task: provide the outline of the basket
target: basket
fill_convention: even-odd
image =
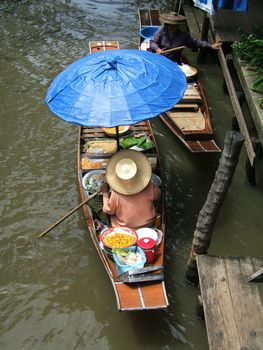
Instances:
[[[139,247],[132,246],[123,250],[128,251],[130,250],[133,251],[137,248],[137,252],[139,252],[142,257],[142,261],[139,263],[133,265],[121,264],[118,259],[117,255],[114,252],[113,254],[113,258],[116,264],[118,271],[119,274],[121,274],[130,270],[136,269],[143,268],[146,262],[146,257],[144,251]]]

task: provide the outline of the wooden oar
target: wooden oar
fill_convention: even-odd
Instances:
[[[174,51],[181,50],[187,47],[185,46],[179,46],[179,47],[168,49],[161,52],[161,54],[169,53]]]
[[[58,225],[72,214],[84,205],[90,200],[97,196],[97,194],[101,191],[96,191],[96,192],[89,196],[86,200],[81,203],[76,207],[69,212],[59,220],[52,225],[44,231],[37,236],[36,237],[36,238],[40,238],[47,234],[50,231]]]

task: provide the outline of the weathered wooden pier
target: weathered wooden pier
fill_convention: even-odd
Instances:
[[[248,159],[247,164],[247,181],[252,185],[256,185],[255,170],[255,163],[259,146],[262,147],[263,143],[263,111],[259,106],[258,101],[262,94],[255,92],[250,89],[253,73],[246,64],[238,59],[232,52],[231,46],[234,42],[239,40],[241,32],[251,33],[254,27],[263,25],[262,15],[263,11],[263,2],[256,0],[249,0],[248,12],[238,12],[219,9],[214,16],[209,16],[204,12],[193,6],[183,5],[183,10],[187,20],[188,27],[192,36],[206,40],[209,35],[216,41],[222,42],[222,46],[219,50],[218,55],[224,78],[225,87],[229,94],[233,108],[236,127],[241,131],[245,138],[245,145]],[[207,50],[199,50],[198,62],[204,62]],[[244,108],[245,103],[249,108]],[[184,2],[190,4],[188,0]]]
[[[222,257],[199,255],[197,261],[204,312],[210,350],[262,350],[263,346],[263,306],[262,302],[263,294],[263,286],[262,282],[249,282],[249,277],[257,271],[263,266],[263,258],[255,257]]]
[[[263,1],[250,0],[248,12],[244,13],[237,13],[232,11],[220,10],[215,15],[210,17],[202,11],[189,5],[189,1],[184,1],[183,10],[191,36],[205,40],[221,41],[222,45],[218,53],[219,60],[224,78],[224,88],[228,91],[234,111],[234,117],[230,124],[234,130],[226,136],[225,145],[220,162],[219,167],[205,203],[199,214],[194,235],[186,276],[187,280],[195,285],[199,283],[201,294],[198,298],[198,315],[204,317],[206,326],[210,350],[263,350],[263,257],[223,257],[206,255],[210,244],[217,214],[225,197],[227,189],[231,182],[243,142],[246,148],[247,156],[247,181],[252,185],[256,185],[255,170],[255,162],[258,154],[257,150],[263,146],[263,111],[258,104],[258,100],[263,95],[252,91],[250,88],[253,78],[246,64],[235,57],[231,49],[232,42],[239,40],[239,29],[251,34],[254,26],[262,25]],[[207,50],[199,50],[198,57],[198,62],[204,62]],[[250,113],[245,113],[246,109]]]

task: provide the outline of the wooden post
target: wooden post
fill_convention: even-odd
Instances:
[[[216,221],[217,215],[229,188],[239,157],[244,140],[244,136],[240,132],[231,130],[227,132],[224,147],[217,172],[216,172],[213,183],[208,194],[205,204],[199,213],[191,249],[190,257],[188,263],[188,267],[186,273],[186,277],[187,281],[195,285],[198,285],[198,275],[196,263],[196,254],[206,254],[209,247],[213,229]]]
[[[251,139],[256,156],[255,156],[253,164],[251,164],[251,163],[248,157],[247,156],[246,165],[246,179],[248,184],[252,186],[256,186],[256,161],[259,156],[261,145],[260,141],[259,140],[255,138],[251,138]]]
[[[204,41],[208,41],[209,20],[209,19],[207,16],[207,14],[204,10],[203,15],[203,19],[201,33],[201,37],[200,39]],[[199,63],[204,63],[205,61],[206,56],[207,52],[207,48],[200,48],[199,51],[197,59],[198,64]]]

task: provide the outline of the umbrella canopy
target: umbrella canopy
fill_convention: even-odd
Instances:
[[[161,113],[170,109],[182,98],[187,85],[185,76],[177,64],[162,56],[148,52],[136,50],[110,50],[104,52],[94,53],[78,60],[69,66],[54,79],[47,92],[45,100],[52,112],[67,122],[85,126],[112,127],[122,125],[130,125],[156,116]]]

